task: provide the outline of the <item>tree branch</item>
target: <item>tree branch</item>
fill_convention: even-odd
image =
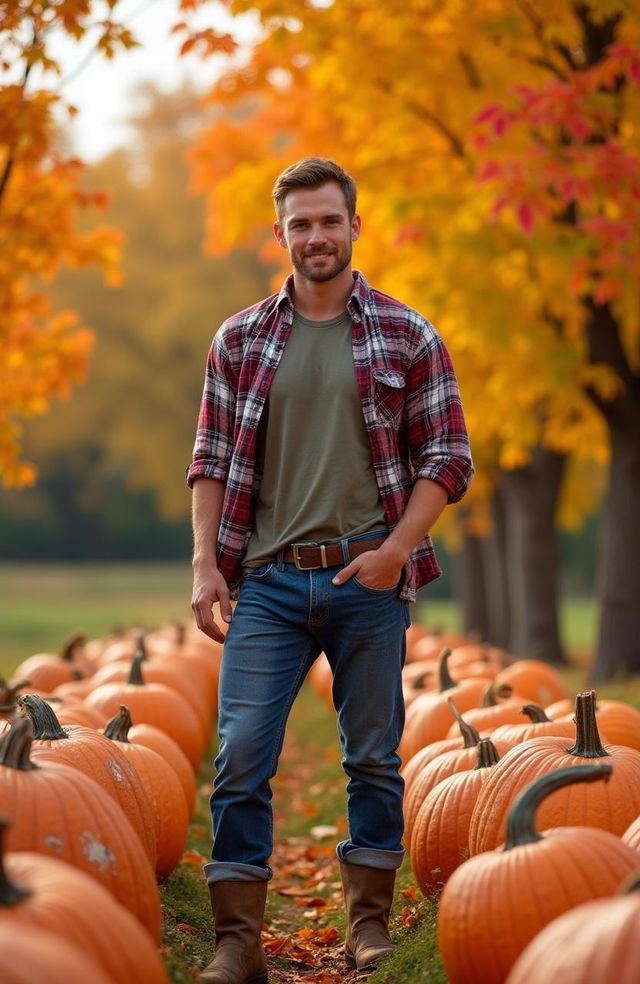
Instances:
[[[427,123],[441,135],[448,143],[455,156],[465,160],[469,160],[462,141],[438,116],[414,100],[401,98],[401,102],[417,117]],[[375,83],[386,95],[395,95],[391,83],[384,79],[378,78]]]
[[[12,173],[15,162],[16,147],[15,144],[9,150],[7,158],[0,181],[0,202],[1,202]],[[32,63],[28,62],[25,66],[21,87],[23,97],[32,67]],[[33,34],[31,50],[38,44],[39,37],[34,23],[32,26]]]

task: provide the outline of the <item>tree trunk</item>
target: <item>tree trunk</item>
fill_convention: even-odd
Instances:
[[[508,645],[510,612],[508,582],[506,563],[504,502],[501,491],[497,489],[491,502],[492,530],[486,537],[465,533],[462,553],[458,567],[458,594],[463,611],[463,624],[465,632],[493,645],[506,649]]]
[[[536,446],[530,463],[526,467],[505,472],[503,476],[504,499],[506,508],[506,543],[511,617],[508,649],[516,656],[539,659],[558,664],[567,662],[560,636],[558,614],[558,547],[555,520],[556,509],[567,457]]]
[[[594,391],[590,392],[591,399],[603,415],[609,430],[611,453],[608,493],[604,505],[599,558],[598,599],[600,603],[600,626],[598,647],[592,674],[593,681],[603,681],[640,672],[640,375],[631,369],[620,340],[619,324],[609,306],[587,302],[587,334],[590,350],[590,362],[604,362],[615,369],[623,388],[613,400],[605,401]]]
[[[470,637],[483,641],[489,640],[489,626],[486,599],[485,574],[483,559],[483,545],[482,538],[474,534],[466,532],[463,538],[462,549],[458,558],[457,571],[458,592],[463,615],[463,632]]]
[[[593,682],[600,682],[623,676],[640,673],[640,407],[634,433],[622,432],[617,429],[611,431],[611,450],[610,485],[604,507],[600,551],[598,594],[601,610],[599,637],[596,659],[592,671]]]

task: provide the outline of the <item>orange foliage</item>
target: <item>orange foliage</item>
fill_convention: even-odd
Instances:
[[[60,98],[46,88],[30,90],[29,85],[34,65],[50,72],[60,68],[47,52],[47,36],[53,27],[78,40],[98,26],[97,48],[109,58],[120,47],[131,47],[136,43],[128,31],[109,17],[102,21],[93,20],[91,0],[64,0],[56,2],[36,1],[3,5],[0,15],[0,43],[5,57],[0,67],[0,484],[22,486],[35,481],[35,467],[21,459],[21,420],[48,411],[52,398],[68,398],[72,385],[84,379],[93,335],[72,310],[53,311],[41,288],[64,267],[78,268],[93,264],[101,266],[109,283],[118,284],[121,238],[115,230],[99,225],[84,231],[78,227],[78,217],[86,211],[103,208],[107,200],[103,194],[82,191],[82,162],[64,157],[56,148],[55,108]],[[111,15],[117,3],[109,3]]]

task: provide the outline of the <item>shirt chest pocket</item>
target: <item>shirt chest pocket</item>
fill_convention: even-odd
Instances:
[[[373,383],[373,399],[376,417],[381,424],[386,427],[399,427],[402,419],[405,397],[405,376],[400,372],[388,369],[372,369]]]

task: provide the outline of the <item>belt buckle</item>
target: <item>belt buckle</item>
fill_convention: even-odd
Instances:
[[[317,569],[321,567],[327,568],[325,545],[312,541],[303,541],[291,544],[294,560],[294,564],[299,571],[307,571]],[[300,559],[299,552],[300,548],[309,546],[320,548],[322,564],[315,564],[308,566],[302,566]]]

